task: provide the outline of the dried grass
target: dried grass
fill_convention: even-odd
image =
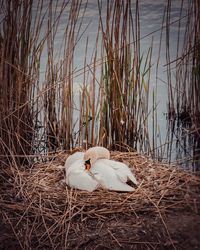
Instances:
[[[165,165],[153,162],[145,157],[132,152],[125,153],[117,152],[112,152],[112,158],[116,160],[128,162],[130,167],[134,172],[139,182],[138,188],[132,193],[126,193],[112,192],[104,190],[98,190],[91,193],[69,189],[63,182],[64,176],[64,170],[61,166],[67,157],[67,153],[61,153],[55,156],[53,160],[46,164],[36,164],[30,169],[25,169],[8,168],[2,169],[0,183],[1,187],[0,202],[2,221],[0,225],[0,248],[9,249],[57,249],[108,249],[129,248],[131,245],[133,249],[158,249],[162,246],[176,249],[176,242],[165,221],[168,215],[172,215],[186,213],[195,215],[199,215],[200,207],[199,193],[200,189],[200,180],[199,176],[193,175],[184,171]],[[153,227],[157,228],[156,232]]]

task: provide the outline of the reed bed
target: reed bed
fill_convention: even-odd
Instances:
[[[105,93],[102,97],[102,109],[101,128],[104,130],[99,133],[104,134],[110,139],[111,148],[123,150],[125,145],[127,145],[135,149],[139,147],[143,149],[143,143],[145,144],[146,137],[145,132],[147,111],[145,105],[148,105],[148,98],[145,96],[148,95],[148,82],[145,82],[144,75],[148,72],[151,61],[147,59],[149,66],[148,66],[142,70],[142,58],[140,55],[140,46],[139,42],[140,37],[139,28],[139,16],[138,1],[136,4],[136,9],[135,20],[133,20],[133,14],[131,10],[130,1],[124,2],[121,4],[117,1],[114,3],[108,3],[106,20],[106,24],[104,26],[101,14],[101,10],[100,8],[101,27],[103,35],[103,42],[107,58],[103,71],[104,77],[104,85]],[[134,41],[132,47],[130,44]],[[140,126],[143,122],[143,127]],[[106,141],[105,145],[109,143]]]
[[[136,5],[136,13],[132,14],[131,1],[113,1],[106,3],[107,15],[104,23],[102,15],[102,3],[98,0],[99,16],[99,22],[95,46],[89,64],[88,60],[88,37],[85,47],[85,59],[82,67],[76,71],[74,60],[77,45],[87,30],[82,27],[87,4],[78,1],[48,2],[45,7],[43,0],[36,3],[28,0],[25,5],[21,2],[9,1],[9,3],[1,2],[2,9],[4,9],[2,23],[5,28],[1,35],[1,79],[2,90],[0,94],[1,102],[1,133],[0,154],[3,162],[29,164],[30,158],[25,156],[66,149],[70,149],[76,146],[88,147],[92,145],[103,145],[109,148],[124,150],[128,147],[145,152],[151,151],[148,133],[148,101],[152,46],[148,54],[140,56],[140,34],[138,1]],[[61,43],[59,50],[56,46],[56,41],[63,14],[66,18],[66,24]],[[74,88],[77,77],[82,77],[83,81],[80,87],[80,102],[75,97]],[[79,113],[77,119],[74,115],[75,111]],[[41,66],[44,71],[41,74]]]
[[[34,114],[30,102],[30,98],[31,92],[34,87],[34,83],[32,77],[32,73],[35,69],[29,67],[29,57],[31,49],[30,45],[31,41],[30,27],[31,19],[31,2],[27,1],[23,6],[17,1],[1,2],[0,4],[5,13],[8,9],[7,18],[3,18],[4,26],[1,33],[0,46],[0,89],[1,87],[0,96],[0,153],[1,157],[8,162],[15,160],[11,155],[23,155],[30,154],[32,151],[31,142],[34,135],[33,120]],[[25,157],[22,161],[26,161]]]
[[[173,230],[181,230],[183,221],[179,222],[177,218],[184,215],[198,219],[200,208],[199,192],[200,182],[200,177],[166,165],[162,165],[136,153],[126,152],[111,152],[112,159],[126,162],[134,173],[139,183],[138,187],[131,193],[110,192],[100,189],[91,193],[70,189],[63,181],[65,174],[63,166],[68,154],[61,152],[55,155],[47,164],[37,164],[28,169],[5,168],[1,175],[1,191],[0,195],[1,217],[1,242],[1,248],[8,249],[43,249],[47,247],[51,249],[106,249],[118,249],[131,247],[135,249],[159,249],[163,247],[167,249],[188,249],[185,247],[191,246],[190,238],[184,244],[178,237],[185,237],[181,233],[173,234]],[[175,220],[173,227],[169,224],[169,217]],[[193,222],[193,228],[197,225]],[[193,230],[190,234],[194,236]]]
[[[177,42],[177,60],[171,62],[170,53],[171,2],[168,1],[163,19],[162,30],[161,34],[166,33],[166,65],[168,80],[168,99],[169,135],[164,144],[157,139],[158,128],[156,104],[157,92],[153,91],[153,107],[149,107],[149,94],[151,75],[153,42],[149,47],[149,51],[145,54],[141,52],[140,43],[140,21],[139,2],[136,0],[134,14],[130,1],[114,1],[107,2],[105,19],[102,10],[102,2],[98,0],[99,21],[93,53],[88,64],[88,37],[85,46],[85,59],[81,68],[77,70],[74,61],[76,47],[88,28],[83,29],[84,16],[88,5],[78,1],[48,2],[46,10],[43,1],[38,1],[37,5],[32,2],[1,1],[0,5],[3,11],[1,39],[0,40],[0,75],[1,79],[0,106],[0,159],[7,164],[31,164],[29,155],[34,155],[81,146],[87,148],[93,145],[102,145],[115,150],[123,150],[130,149],[148,153],[153,157],[163,159],[166,155],[170,162],[173,148],[174,134],[181,153],[181,148],[185,149],[185,145],[191,144],[183,158],[198,164],[199,152],[199,92],[198,88],[199,76],[199,5],[197,0],[188,5],[184,45],[180,46],[179,35]],[[56,48],[56,40],[63,14],[66,16],[66,24],[60,49]],[[77,86],[76,81],[77,77],[82,77],[82,84],[79,90],[79,96],[75,95],[74,90]],[[43,59],[47,58],[44,64],[45,72],[42,79],[40,69]],[[152,139],[150,138],[149,123],[152,117]],[[178,35],[181,29],[182,10],[181,6]],[[36,8],[34,16],[31,11]],[[178,127],[181,131],[172,130]],[[172,74],[175,74],[175,84]],[[175,64],[175,71],[171,65]]]

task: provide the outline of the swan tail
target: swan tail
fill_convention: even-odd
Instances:
[[[134,183],[136,185],[138,185],[138,183],[135,177],[132,173],[131,171],[129,175],[128,174],[128,179]]]
[[[135,189],[127,184],[120,183],[122,184],[120,185],[111,187],[108,189],[115,191],[127,192],[131,192],[135,190]]]

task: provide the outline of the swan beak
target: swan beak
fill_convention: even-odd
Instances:
[[[85,163],[85,170],[89,171],[91,167],[91,164],[87,163]]]

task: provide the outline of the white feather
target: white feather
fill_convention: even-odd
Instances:
[[[121,180],[123,182],[127,182],[129,180],[133,182],[133,184],[137,185],[138,184],[136,179],[135,177],[129,168],[125,163],[120,162],[111,160],[103,159],[103,162],[113,168],[116,172],[116,173]]]
[[[75,152],[74,154],[70,155],[67,159],[65,163],[65,168],[66,170],[75,162],[81,159],[83,159],[84,155],[84,153],[82,152]]]
[[[90,175],[89,175],[88,171],[85,170],[84,163],[83,159],[79,159],[74,162],[69,166],[65,164],[66,168],[66,183],[71,187],[76,188],[81,190],[85,190],[91,192],[95,190],[98,187],[99,183]]]
[[[104,159],[98,159],[94,164],[91,169],[92,174],[94,174],[96,178],[99,182],[102,187],[106,189],[117,191],[125,191],[127,192],[132,191],[135,189],[130,186],[126,184],[126,181],[122,181],[119,177],[117,173],[109,164],[105,164]]]

